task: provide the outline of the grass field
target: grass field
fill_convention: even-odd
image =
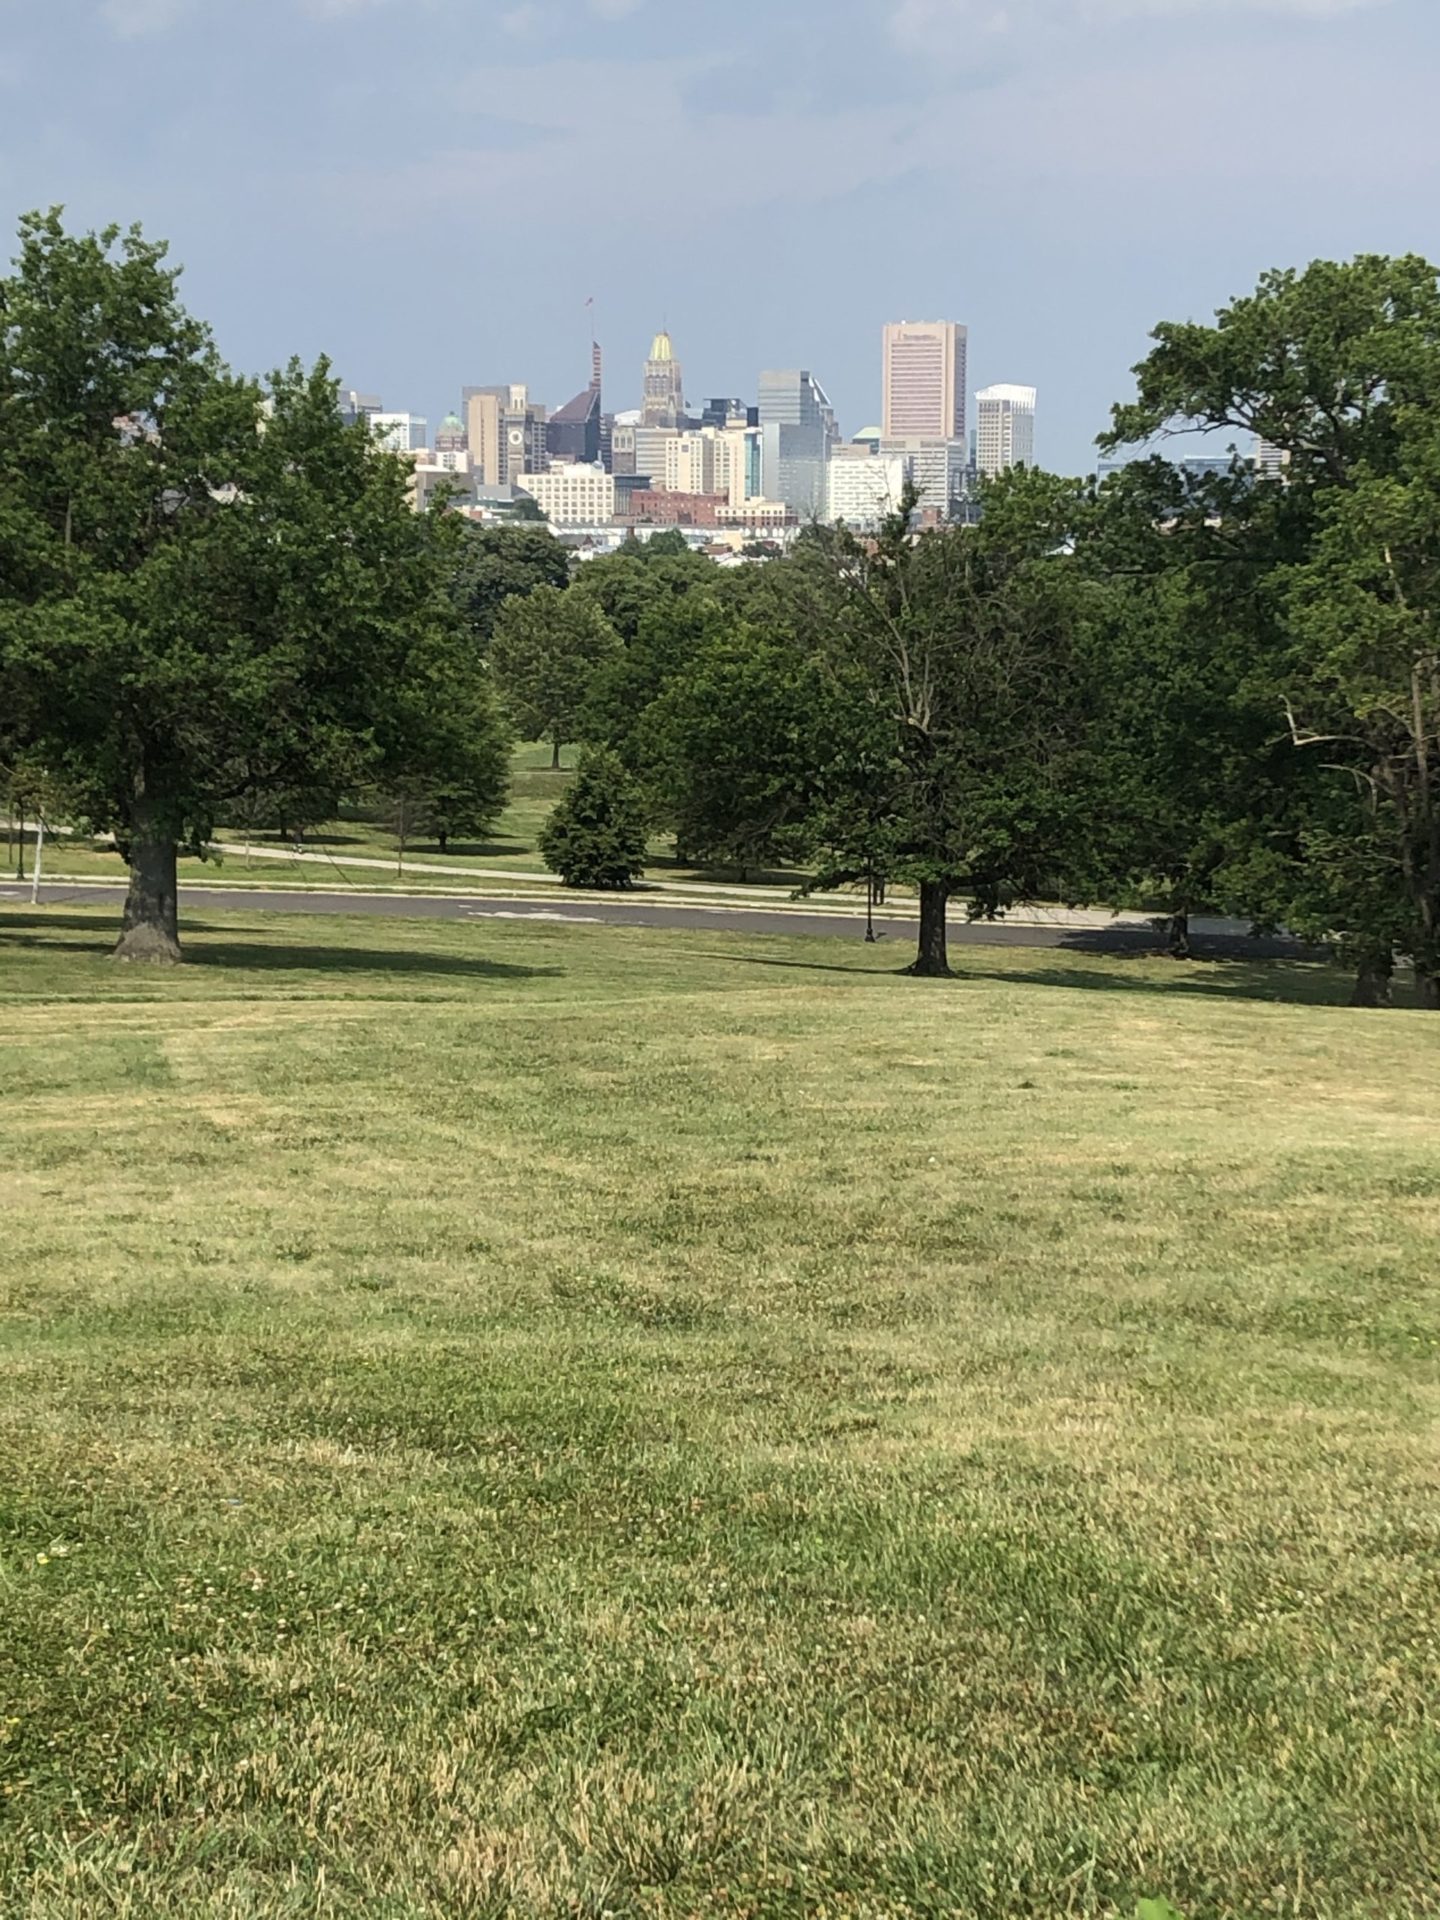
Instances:
[[[305,832],[304,849],[329,855],[334,869],[299,860],[286,865],[269,856],[292,847],[294,838],[273,832],[253,833],[240,824],[220,825],[215,834],[216,841],[257,851],[249,858],[241,851],[215,860],[181,859],[180,877],[198,884],[242,884],[252,879],[267,884],[332,884],[348,872],[355,883],[370,886],[377,877],[373,866],[348,868],[348,863],[383,861],[395,874],[401,858],[394,832],[375,818],[354,815]],[[578,749],[566,747],[561,771],[552,770],[550,745],[528,743],[514,749],[508,804],[489,839],[454,843],[442,855],[436,843],[419,835],[410,841],[403,856],[405,864],[463,870],[481,868],[512,876],[519,882],[548,873],[537,842],[544,823],[571,781]],[[112,849],[69,836],[49,849],[45,867],[72,877],[123,878],[125,870]],[[648,878],[680,881],[695,879],[737,882],[735,870],[702,868],[677,862],[670,839],[656,839],[651,848]],[[0,881],[14,874],[17,864],[30,873],[34,845],[28,837],[18,864],[13,850],[0,873]],[[802,875],[787,870],[770,874],[749,873],[747,879],[798,883]],[[413,884],[445,886],[444,879],[411,874]]]
[[[8,1920],[396,1920],[560,1916],[1028,1920],[1125,1915],[1162,1893],[1190,1920],[1424,1920],[1440,1912],[1440,1514],[1433,1447],[1440,1402],[1440,1024],[1422,1014],[1352,1015],[1330,973],[966,950],[956,983],[900,981],[861,945],[615,929],[216,917],[189,934],[193,964],[172,977],[107,964],[108,919],[0,911],[4,1320],[0,1367],[0,1910]]]

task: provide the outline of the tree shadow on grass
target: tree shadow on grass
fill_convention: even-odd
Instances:
[[[1143,974],[1134,963],[1166,961],[1153,947],[1134,951],[1093,950],[1096,962],[1084,967],[1060,963],[1020,964],[1006,968],[976,963],[981,950],[971,947],[954,955],[955,973],[950,985],[961,989],[976,982],[990,982],[1010,986],[1043,986],[1098,992],[1128,992],[1160,996],[1185,995],[1317,1006],[1345,1006],[1349,991],[1348,975],[1324,960],[1216,957],[1168,963],[1174,973]],[[703,956],[740,965],[862,976],[901,981],[907,972],[903,965],[891,968],[713,952]],[[1015,948],[1016,954],[1036,954],[1037,948]]]
[[[288,946],[248,941],[231,937],[186,943],[182,929],[185,967],[213,969],[242,969],[254,972],[284,972],[406,974],[519,980],[563,977],[563,968],[522,965],[481,957],[421,950],[368,949],[319,945]]]
[[[319,942],[299,944],[237,937],[233,928],[216,938],[202,921],[182,925],[183,972],[199,969],[242,969],[257,972],[284,972],[404,974],[519,980],[563,977],[564,968],[516,964],[482,956],[417,949],[334,946]],[[44,917],[0,914],[0,950],[62,953],[88,958],[109,956],[118,937],[118,924],[98,926],[93,917],[46,912]],[[89,935],[87,939],[53,937],[68,930]]]
[[[1254,961],[1226,958],[1170,963],[1163,954],[1147,953],[1098,955],[1106,964],[1083,968],[1047,965],[1011,970],[963,965],[962,979],[1111,992],[1125,992],[1164,997],[1175,996],[1217,998],[1313,1006],[1345,1006],[1349,992],[1348,976],[1326,962],[1271,959]],[[1173,967],[1173,974],[1144,975],[1135,971],[1134,962],[1146,959]]]

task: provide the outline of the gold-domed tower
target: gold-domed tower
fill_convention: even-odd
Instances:
[[[685,414],[681,364],[675,356],[671,336],[663,330],[654,337],[645,370],[642,415],[643,426],[676,429],[684,422]]]

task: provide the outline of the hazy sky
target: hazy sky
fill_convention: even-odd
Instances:
[[[808,366],[829,389],[848,435],[879,417],[880,324],[888,318],[957,318],[971,327],[971,387],[1002,379],[1040,387],[1038,454],[1045,465],[1080,471],[1157,318],[1207,315],[1269,266],[1368,250],[1440,252],[1440,0],[696,0],[0,0],[0,207],[8,229],[23,208],[63,201],[77,224],[136,220],[172,241],[191,305],[213,322],[226,356],[249,371],[325,351],[348,382],[437,421],[464,385],[519,379],[556,407],[588,378],[587,296],[594,296],[612,407],[635,404],[650,334],[669,324],[692,397],[753,393],[761,367]]]

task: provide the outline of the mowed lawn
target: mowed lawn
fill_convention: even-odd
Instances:
[[[1440,1912],[1440,1510],[1434,1465],[1440,1370],[1440,1022],[1419,1013],[1350,1014],[1330,973],[971,949],[953,985],[895,978],[899,954],[854,943],[581,927],[215,916],[190,930],[192,965],[172,977],[109,965],[100,915],[0,913],[4,1326],[0,1373],[0,1912],[30,1920],[475,1916],[1129,1917],[1140,1897],[1166,1894],[1188,1919],[1423,1920]]]
[[[512,754],[508,801],[491,835],[484,839],[455,838],[443,855],[433,838],[412,832],[402,857],[393,821],[387,821],[373,808],[305,831],[301,859],[293,858],[294,832],[248,830],[243,824],[222,822],[215,830],[215,843],[235,850],[204,861],[189,855],[179,862],[181,880],[198,885],[294,884],[333,887],[337,882],[370,888],[403,872],[410,887],[444,889],[478,868],[521,884],[552,881],[538,844],[544,825],[573,780],[579,747],[565,747],[562,770],[552,770],[550,745],[518,744]],[[122,883],[126,870],[114,851],[98,842],[67,835],[43,850],[42,872]],[[663,835],[652,841],[648,876],[651,880],[739,883],[738,869],[697,867],[677,860],[671,838]],[[18,871],[28,877],[33,860],[33,822],[22,853],[7,840],[8,859],[0,879]],[[798,869],[746,873],[746,880],[798,887],[804,876]]]

